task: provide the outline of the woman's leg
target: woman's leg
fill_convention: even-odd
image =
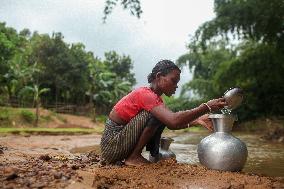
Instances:
[[[133,150],[137,143],[141,135],[149,120],[152,116],[149,112],[145,111],[141,111],[140,113],[130,120],[128,124],[124,126],[122,125],[118,125],[110,120],[107,120],[104,132],[101,141],[101,158],[102,162],[107,164],[112,163],[126,159]]]
[[[157,119],[153,117],[150,113],[146,111],[142,111],[130,121],[127,125],[123,126],[117,125],[113,122],[107,121],[106,126],[101,142],[102,160],[106,163],[114,163],[126,159],[127,164],[139,164],[139,162],[144,163],[148,161],[142,157],[141,154],[142,150],[146,144],[150,141],[151,137],[155,134],[156,130],[161,126],[161,122],[157,121]],[[151,146],[159,147],[159,139],[157,140],[153,140],[156,144],[158,140],[158,144],[150,145]],[[157,131],[161,133],[160,129]],[[149,143],[153,143],[152,141]],[[150,148],[155,149],[156,148]]]
[[[144,158],[141,154],[143,149],[146,145],[151,140],[155,133],[159,125],[147,125],[147,127],[145,127],[138,141],[130,155],[126,158],[125,163],[127,165],[137,165],[150,163],[149,161]]]

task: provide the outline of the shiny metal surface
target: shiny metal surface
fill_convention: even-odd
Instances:
[[[234,121],[236,121],[237,117],[231,114],[230,115],[220,114],[210,114],[209,117],[212,121],[213,123],[213,127],[215,132],[231,132],[233,125]]]
[[[163,159],[174,158],[175,160],[176,156],[170,149],[169,150],[170,145],[174,140],[172,138],[168,137],[162,137],[160,140],[160,142],[159,155],[155,157],[151,156],[151,154],[149,154],[149,161],[153,162],[157,162],[159,160]]]
[[[231,110],[235,109],[236,108],[242,103],[243,99],[243,90],[239,88],[233,88],[229,90],[224,93],[224,97],[226,102],[227,102],[228,105],[224,108]]]
[[[161,143],[159,155],[160,155],[160,159],[175,158],[176,158],[176,156],[169,148],[170,144],[174,141],[172,138],[166,137],[162,137],[161,139]]]
[[[209,116],[212,119],[214,128],[214,133],[208,136],[201,140],[201,141],[198,145],[197,151],[199,160],[201,164],[209,168],[214,169],[228,171],[240,171],[244,167],[247,157],[248,153],[247,149],[246,144],[239,139],[230,134],[235,119],[230,115],[226,115],[214,114]]]

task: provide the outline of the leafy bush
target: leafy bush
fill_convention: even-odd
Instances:
[[[42,115],[44,116],[40,116],[40,120],[41,119],[45,121],[52,121],[53,120],[51,115]],[[66,121],[66,120],[65,119],[65,121]]]
[[[99,122],[105,123],[107,119],[107,116],[103,115],[97,115],[95,120]]]
[[[33,123],[33,122],[36,118],[35,114],[33,112],[26,110],[22,110],[20,113],[21,117],[27,122],[29,123]]]
[[[0,121],[4,121],[9,120],[10,116],[10,115],[9,111],[5,108],[1,108],[0,111]]]

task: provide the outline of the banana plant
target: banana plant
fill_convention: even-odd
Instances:
[[[40,107],[41,95],[48,92],[51,89],[47,88],[44,88],[40,89],[40,87],[36,84],[32,85],[34,86],[26,86],[22,89],[21,93],[24,94],[28,94],[32,93],[33,95],[33,106],[37,107],[36,108],[36,114],[35,125],[37,128],[40,114]]]

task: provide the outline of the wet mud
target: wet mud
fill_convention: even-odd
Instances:
[[[161,161],[157,163],[139,167],[123,166],[103,166],[99,164],[99,149],[98,151],[99,136],[95,135],[93,136],[58,136],[54,137],[44,136],[39,137],[31,136],[29,140],[32,143],[25,143],[25,137],[16,136],[12,137],[0,137],[0,148],[2,152],[0,155],[0,188],[68,188],[68,189],[89,188],[187,188],[284,188],[284,177],[268,177],[251,173],[235,172],[237,173],[209,170],[202,166],[182,163],[178,163],[172,159]]]

